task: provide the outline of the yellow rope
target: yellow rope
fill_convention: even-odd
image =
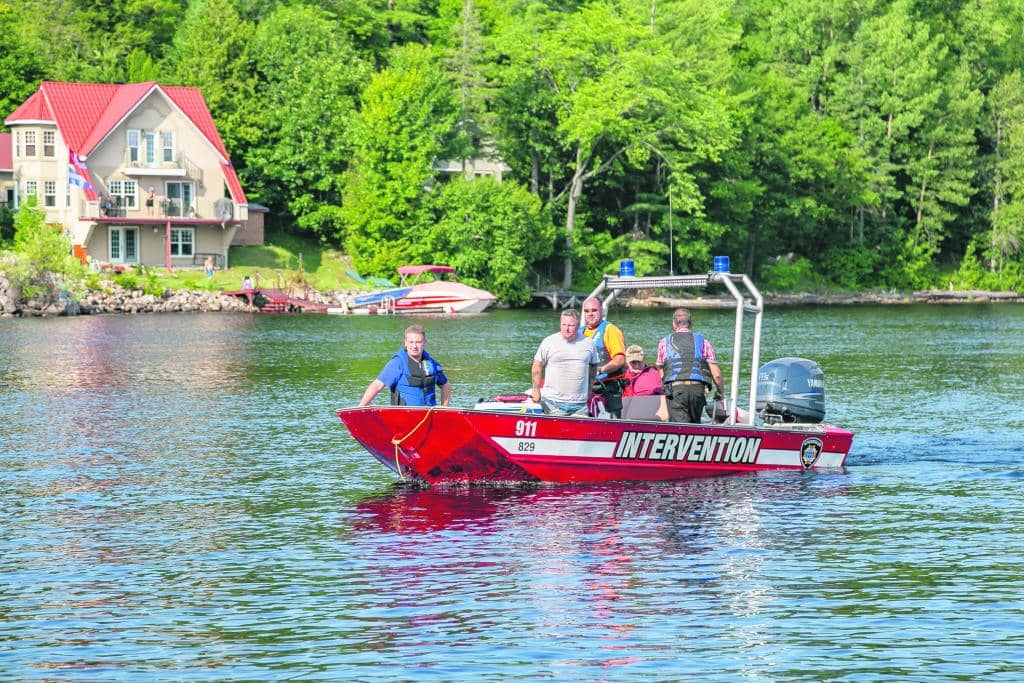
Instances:
[[[390,440],[395,447],[395,457],[396,467],[402,480],[406,481],[399,461],[399,446],[422,426],[436,406],[431,406],[417,425],[403,437],[401,439],[393,438]]]

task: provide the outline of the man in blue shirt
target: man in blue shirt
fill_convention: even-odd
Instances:
[[[449,382],[440,364],[433,359],[425,349],[425,332],[423,326],[414,324],[406,328],[404,336],[404,348],[395,353],[375,380],[371,382],[360,401],[359,406],[369,405],[380,391],[387,386],[391,390],[391,405],[428,406],[437,405],[436,387],[441,387],[441,406],[449,406],[451,391]]]

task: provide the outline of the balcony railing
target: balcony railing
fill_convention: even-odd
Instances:
[[[108,199],[102,199],[95,202],[86,202],[86,217],[93,218],[103,217],[116,218],[210,218],[214,216],[204,216],[200,214],[195,204],[183,205],[181,199],[166,199],[156,202],[154,207],[134,206],[126,206],[121,197],[115,196]]]
[[[166,199],[158,203],[163,216],[170,217],[178,217],[199,218],[195,204],[188,205],[184,205],[181,199]]]
[[[203,170],[183,153],[176,153],[171,161],[165,161],[161,159],[155,159],[151,161],[144,159],[143,149],[135,149],[138,158],[132,159],[132,148],[126,148],[123,157],[122,170],[126,175],[137,176],[143,176],[148,174],[156,176],[167,175],[172,175],[180,177],[186,177],[202,185],[203,175]]]

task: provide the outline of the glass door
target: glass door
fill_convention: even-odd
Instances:
[[[138,228],[121,228],[109,227],[109,260],[113,263],[138,263]]]
[[[145,149],[146,167],[152,168],[156,166],[156,140],[154,132],[147,132],[144,134],[145,144]]]
[[[166,192],[168,200],[168,215],[186,217],[195,216],[195,199],[194,184],[190,182],[172,182],[166,182]]]
[[[139,259],[138,254],[138,228],[124,228],[124,261],[127,263],[137,263]]]

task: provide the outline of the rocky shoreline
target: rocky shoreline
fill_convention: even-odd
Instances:
[[[148,294],[139,289],[126,289],[110,281],[103,281],[101,291],[89,290],[81,302],[65,294],[54,297],[26,298],[0,273],[0,317],[40,317],[122,313],[126,314],[188,312],[259,312],[259,307],[250,304],[243,298],[227,295],[217,291],[166,291],[162,297]],[[825,294],[764,294],[764,301],[767,306],[894,304],[1024,303],[1024,294],[1016,292],[926,290],[909,293],[892,292]],[[642,308],[668,308],[685,307],[698,309],[731,308],[735,305],[730,297],[699,297],[677,298],[652,295],[631,297],[621,303],[628,306]],[[331,307],[341,305],[348,292],[332,292],[324,293],[308,290],[302,295],[309,301]]]
[[[184,312],[219,312],[223,311],[258,312],[258,308],[249,304],[245,299],[224,294],[218,291],[167,291],[161,296],[146,294],[142,289],[126,289],[111,281],[101,281],[102,290],[88,290],[80,302],[65,292],[55,296],[25,297],[0,274],[0,317],[42,317],[121,313],[128,314]],[[317,297],[333,302],[329,297]]]
[[[949,304],[1006,303],[1024,303],[1024,294],[1017,292],[994,292],[974,290],[960,291],[938,290],[923,290],[909,293],[889,292],[836,293],[814,294],[810,293],[790,294],[767,293],[763,295],[765,306],[838,305],[866,305]],[[652,296],[646,298],[634,297],[628,305],[639,307],[666,308],[682,307],[699,309],[734,308],[736,302],[730,297],[708,297],[676,298]]]

